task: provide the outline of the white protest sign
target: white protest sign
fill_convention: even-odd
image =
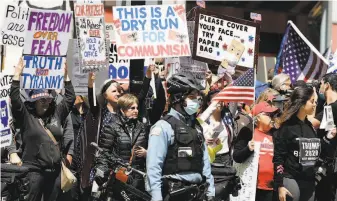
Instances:
[[[115,38],[115,34],[114,27],[113,23],[105,23],[106,39],[110,41],[114,41],[116,40]]]
[[[12,133],[10,127],[10,123],[12,118],[11,111],[9,105],[9,100],[10,102],[9,96],[12,79],[13,75],[9,75],[4,72],[2,72],[0,76],[0,83],[1,87],[0,94],[0,103],[1,121],[0,125],[1,139],[1,147],[9,146],[11,144],[12,140]]]
[[[11,4],[7,4],[9,5],[5,5],[5,12],[3,17],[3,21],[0,34],[1,39],[0,40],[0,44],[11,46],[14,46],[23,48],[25,43],[25,39],[26,33],[27,23],[29,15],[29,8],[21,7],[17,5]]]
[[[64,70],[66,59],[65,57],[40,56],[39,56],[24,55],[24,63],[25,67],[21,76],[21,88],[26,89],[62,89],[64,82]]]
[[[70,45],[68,46],[67,61],[69,75],[71,79],[75,92],[76,95],[80,95],[85,96],[88,94],[88,73],[81,73],[80,69],[79,58],[78,43],[76,39],[71,39],[70,41]]]
[[[257,34],[259,33],[258,24],[253,22],[221,15],[204,10],[200,10],[197,15],[196,24],[198,25],[195,30],[197,36],[194,44],[193,59],[217,65],[221,64],[225,68],[237,65],[249,68],[254,68],[255,56],[259,41],[256,40]]]
[[[77,34],[80,51],[80,63],[82,72],[95,72],[107,67],[108,65],[108,59],[109,53],[107,49],[106,41],[106,37],[104,17],[104,7],[102,3],[92,4],[81,4],[75,3],[75,14]]]
[[[243,163],[236,163],[234,162],[233,166],[236,170],[238,175],[241,179],[243,183],[242,187],[239,191],[237,197],[230,196],[230,200],[233,201],[255,201],[256,194],[257,180],[258,168],[259,162],[260,146],[261,142],[255,142],[254,151],[254,153]]]
[[[335,127],[335,123],[333,117],[332,107],[329,104],[328,106],[324,106],[323,114],[323,118],[320,125],[320,129],[325,129],[325,131],[329,131]]]
[[[117,51],[120,58],[134,59],[147,58],[157,58],[187,56],[191,55],[188,36],[185,9],[185,5],[181,4],[175,5],[163,5],[133,6],[113,7],[113,20],[116,33]]]
[[[70,11],[49,10],[31,9],[30,8],[30,12],[26,34],[24,49],[24,54],[32,55],[36,55],[65,56],[67,53],[69,39],[71,38],[72,12]]]

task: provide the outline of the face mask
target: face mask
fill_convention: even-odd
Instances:
[[[187,106],[185,107],[184,108],[185,112],[189,115],[192,115],[196,113],[200,106],[199,103],[200,102],[196,99],[192,99],[194,100],[187,99],[186,102]]]

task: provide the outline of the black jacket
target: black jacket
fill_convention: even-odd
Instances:
[[[148,144],[147,138],[144,125],[140,122],[136,120],[132,121],[129,121],[121,116],[123,115],[119,113],[112,116],[111,124],[105,126],[102,132],[99,137],[99,145],[104,151],[103,156],[96,159],[96,165],[108,167],[110,162],[109,157],[110,158],[114,155],[119,157],[123,159],[125,162],[129,162],[131,157],[132,166],[141,170],[145,170],[145,158],[140,158],[132,154],[132,149],[137,146],[140,146],[146,149]],[[129,128],[132,127],[132,129]]]
[[[29,111],[26,106],[22,101],[20,97],[20,81],[13,81],[12,83],[10,95],[12,107],[12,113],[17,125],[18,125],[21,133],[22,141],[22,161],[24,163],[42,168],[52,168],[59,167],[61,154],[59,148],[53,142],[39,121],[37,116],[34,113],[34,111]],[[42,118],[44,122],[44,126],[48,128],[58,142],[62,142],[64,137],[62,126],[65,124],[65,121],[75,101],[75,94],[74,89],[70,81],[64,83],[65,90],[65,94],[63,99],[60,104],[57,104],[54,113],[50,114],[48,117]]]
[[[83,161],[82,167],[81,178],[81,186],[84,188],[90,186],[89,178],[92,165],[94,161],[94,156],[96,149],[89,144],[92,142],[98,142],[98,140],[101,128],[102,115],[102,111],[103,107],[106,107],[104,98],[102,94],[95,96],[93,94],[93,88],[88,87],[88,91],[89,111],[85,119],[83,128],[80,132],[82,137],[81,141],[82,145],[81,161]],[[137,96],[140,103],[143,99],[144,100],[149,88],[150,82],[151,79],[144,77],[143,82],[143,86],[141,92]],[[94,96],[96,99],[96,106],[94,106]]]
[[[295,139],[300,137],[307,138],[317,138],[316,133],[311,124],[307,119],[303,122],[295,115],[284,123],[279,130],[275,133],[273,138],[274,148],[274,156],[273,160],[274,166],[274,181],[276,185],[276,189],[279,187],[283,186],[283,177],[291,178],[298,180],[305,180],[314,181],[314,177],[316,169],[316,166],[302,166],[299,162],[298,151],[299,153],[299,142]],[[330,141],[325,138],[321,140],[321,150],[320,157],[324,156],[330,151],[331,147]]]

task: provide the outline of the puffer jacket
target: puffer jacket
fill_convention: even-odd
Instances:
[[[109,158],[113,156],[113,154],[120,157],[126,162],[130,162],[133,167],[144,171],[145,167],[146,159],[137,157],[136,155],[132,153],[134,147],[140,146],[147,149],[147,145],[148,139],[146,135],[145,128],[144,124],[139,121],[135,120],[130,121],[123,117],[119,112],[118,114],[112,116],[111,123],[105,126],[100,134],[99,139],[98,145],[104,150],[103,156],[96,159],[96,165],[103,166],[107,167],[111,161]],[[129,128],[132,127],[132,129]]]

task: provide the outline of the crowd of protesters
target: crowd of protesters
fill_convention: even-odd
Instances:
[[[292,84],[288,75],[284,74],[277,75],[270,81],[269,86],[257,96],[254,104],[248,105],[241,103],[228,103],[211,100],[232,81],[219,77],[208,71],[206,78],[206,89],[200,88],[188,74],[173,75],[167,82],[154,70],[154,66],[149,67],[144,77],[142,89],[139,94],[131,94],[117,82],[113,80],[106,80],[97,96],[93,93],[95,74],[90,72],[88,83],[88,97],[77,96],[65,69],[64,90],[60,93],[50,90],[20,90],[20,76],[24,67],[21,59],[16,68],[10,93],[11,109],[13,115],[12,130],[16,138],[3,154],[11,164],[31,167],[28,177],[30,187],[26,200],[32,201],[49,200],[92,200],[93,185],[103,185],[108,175],[97,177],[94,169],[100,169],[105,175],[109,173],[111,157],[117,156],[135,168],[149,174],[148,184],[141,176],[136,174],[127,183],[142,191],[148,191],[154,201],[163,200],[166,193],[159,190],[161,186],[173,183],[158,182],[162,175],[174,175],[173,180],[180,180],[185,176],[178,174],[185,170],[199,172],[209,184],[206,199],[213,201],[227,184],[217,172],[233,172],[233,162],[244,163],[254,152],[254,144],[260,143],[258,170],[255,201],[328,201],[336,200],[337,177],[335,164],[337,140],[335,128],[328,130],[321,126],[325,114],[324,106],[331,106],[334,122],[337,123],[337,74],[326,74],[322,79],[309,82],[298,81]],[[68,193],[60,190],[60,162],[62,158],[66,159],[67,164],[79,180]],[[182,149],[184,145],[192,148],[194,155],[201,155],[190,162],[178,158],[173,155]],[[99,157],[95,157],[96,148],[89,145],[94,141],[103,151]],[[46,132],[52,133],[58,144],[52,142]],[[155,90],[150,87],[150,79],[156,79]],[[125,200],[116,191],[114,200]],[[310,152],[310,159],[302,157],[305,152]],[[175,119],[186,118],[183,125]],[[157,99],[153,99],[153,89],[157,92]],[[197,143],[205,143],[205,149],[201,146],[197,147]],[[200,129],[204,137],[198,139]],[[172,132],[178,132],[180,137],[175,136]],[[221,200],[229,200],[227,195]],[[178,140],[175,145],[171,139]],[[193,176],[185,175],[187,179]],[[184,133],[191,137],[184,137]],[[131,200],[138,199],[131,196]],[[195,180],[200,180],[196,175]],[[108,189],[113,192],[118,190]]]

